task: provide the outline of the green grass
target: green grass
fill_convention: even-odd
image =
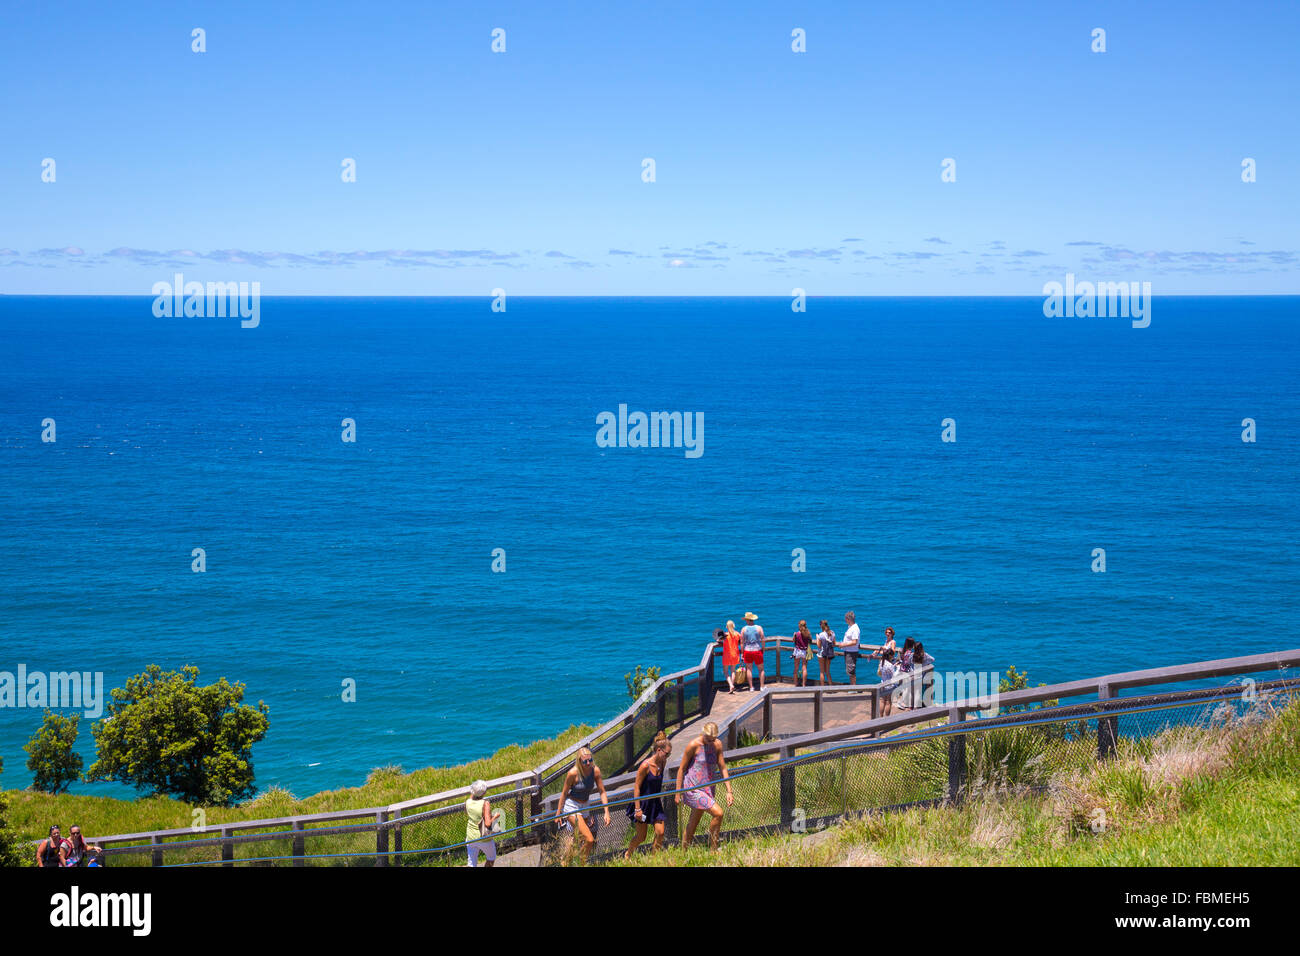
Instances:
[[[1300,700],[1257,720],[1195,728],[1177,727],[1141,740],[1122,739],[1115,758],[1102,764],[1076,759],[1075,748],[1057,749],[1054,760],[1038,759],[1038,742],[1016,734],[985,741],[973,759],[993,782],[961,804],[866,815],[811,834],[787,834],[727,841],[714,854],[698,843],[687,852],[674,848],[621,865],[694,866],[824,866],[847,865],[916,866],[1300,866]],[[900,749],[879,764],[899,762],[918,778],[943,755],[939,742]],[[798,776],[800,801],[836,790],[830,761],[813,773]],[[1019,776],[1021,784],[1049,786],[1047,793],[1035,793],[1007,778]]]
[[[299,799],[283,788],[270,788],[254,799],[230,808],[205,808],[207,826],[228,822],[382,806],[467,785],[477,778],[488,780],[532,769],[578,741],[594,728],[575,725],[553,739],[505,747],[489,757],[456,766],[430,767],[407,773],[396,767],[376,768],[363,786],[321,792]],[[23,841],[43,838],[51,824],[59,824],[65,834],[72,824],[79,824],[89,840],[104,835],[189,827],[194,824],[193,805],[166,797],[122,799],[68,793],[57,796],[25,790],[6,790],[8,824]],[[446,821],[434,821],[414,830],[404,847],[439,845],[433,842],[446,834],[448,844],[464,838],[464,819],[455,815]],[[374,850],[374,837],[322,837],[308,842],[308,852],[342,852],[352,847]],[[274,855],[284,849],[277,841],[269,846],[253,845],[237,850],[237,855]],[[148,863],[147,854],[134,854],[121,860],[126,865]],[[508,811],[507,826],[513,816],[512,801],[503,801],[502,809]],[[180,851],[167,855],[170,863]]]

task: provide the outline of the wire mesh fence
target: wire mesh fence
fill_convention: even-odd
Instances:
[[[648,751],[655,736],[661,730],[667,731],[702,713],[702,681],[696,672],[688,676],[666,681],[632,714],[620,725],[612,728],[599,738],[588,743],[596,764],[604,776],[612,776],[630,769]],[[546,768],[542,780],[542,796],[550,796],[561,793],[565,775],[575,764],[571,758]]]
[[[851,815],[995,795],[1045,791],[1054,782],[1095,766],[1100,758],[1140,756],[1202,747],[1228,727],[1268,715],[1300,693],[1300,680],[1282,680],[1249,685],[1221,687],[1024,710],[915,730],[876,740],[841,744],[811,753],[729,763],[732,803],[727,807],[723,781],[714,782],[714,796],[723,808],[722,839],[810,828]],[[625,851],[634,826],[614,799],[608,826],[599,807],[593,813],[595,842],[588,859],[606,858]],[[693,812],[671,796],[664,798],[666,843],[685,842]],[[582,857],[570,833],[547,832],[543,862],[564,865]],[[709,814],[703,814],[693,835],[697,842],[708,837]],[[741,722],[752,729],[753,714]]]
[[[947,723],[910,727],[892,735],[827,744],[805,752],[783,751],[728,763],[733,800],[728,806],[725,783],[715,780],[712,793],[724,811],[719,832],[724,839],[804,828],[863,813],[997,794],[1045,790],[1061,779],[1095,766],[1099,758],[1147,756],[1160,749],[1204,747],[1226,728],[1265,715],[1300,694],[1300,679],[1292,678],[1060,705],[1055,702]],[[467,842],[465,804],[452,802],[414,812],[346,822],[302,823],[234,832],[216,840],[207,834],[179,835],[140,846],[111,848],[112,865],[168,865],[363,865],[432,866],[465,865]],[[499,852],[540,843],[542,863],[561,864],[583,858],[581,842],[556,824],[554,800],[539,813],[548,795],[525,783],[488,792],[494,811],[501,811],[503,834],[496,839]],[[587,815],[596,841],[586,856],[600,860],[625,851],[636,825],[626,808],[632,801],[630,785],[610,790],[609,823],[601,806],[593,805]],[[626,733],[648,745],[671,699],[678,700],[678,716],[698,706],[698,684],[668,688],[604,743],[601,752],[624,753]],[[759,741],[764,727],[764,706],[775,708],[766,716],[771,727],[780,727],[779,707],[791,721],[807,721],[810,702],[795,694],[783,703],[776,694],[741,716],[737,726],[742,745]],[[685,842],[694,813],[671,793],[660,798],[664,813],[664,841],[670,845]],[[695,841],[708,840],[709,814],[696,821]],[[834,701],[830,694],[823,701],[823,724]],[[665,790],[673,790],[676,780],[664,779]]]

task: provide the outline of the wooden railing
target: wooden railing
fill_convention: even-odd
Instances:
[[[773,683],[742,710],[719,723],[727,760],[792,756],[856,738],[871,738],[936,722],[956,724],[989,707],[989,700],[979,698],[932,704],[881,717],[881,698],[888,690],[880,685],[791,686]],[[637,758],[648,748],[636,741],[637,721],[653,713],[657,730],[684,726],[692,715],[709,715],[717,678],[713,667],[720,650],[710,642],[698,667],[662,677],[625,711],[535,769],[488,781],[489,795],[496,805],[513,802],[517,821],[546,819],[556,813],[558,783],[581,747],[590,746],[597,753],[610,752],[621,772],[605,774],[607,790],[630,787]],[[463,812],[468,786],[384,806],[225,823],[210,826],[95,837],[93,841],[113,854],[150,852],[153,865],[162,865],[164,850],[220,846],[222,862],[233,866],[235,844],[291,838],[295,865],[305,856],[304,839],[340,831],[375,832],[377,866],[402,861],[402,821],[413,814],[423,819]],[[1300,649],[1120,673],[999,694],[998,705],[1004,708],[1072,698],[1112,699],[1122,690],[1249,673],[1264,673],[1300,665]],[[809,732],[738,748],[738,736],[747,720],[761,721],[758,737],[772,736],[773,708],[809,698],[813,703],[812,728]],[[826,702],[847,697],[870,700],[872,718],[829,728],[821,726]],[[1101,719],[1098,728],[1100,756],[1115,745],[1114,722]],[[773,676],[779,679],[781,658],[790,639],[778,636],[767,640],[767,651],[777,653]],[[925,701],[934,686],[934,671],[928,668],[915,675]],[[524,832],[515,842],[535,842],[535,834]],[[696,707],[688,706],[688,688],[695,688]]]
[[[589,746],[598,757],[611,753],[617,771],[632,767],[646,750],[654,732],[647,734],[645,742],[637,744],[637,720],[653,715],[655,731],[684,725],[691,716],[707,712],[713,696],[713,664],[715,644],[708,644],[698,666],[660,677],[629,708],[534,769],[486,781],[493,802],[514,802],[517,820],[540,812],[540,799],[568,770],[580,749]],[[305,837],[331,832],[324,824],[352,824],[365,820],[376,836],[377,865],[387,865],[387,854],[401,852],[401,818],[433,808],[463,813],[463,802],[470,797],[469,785],[384,806],[228,822],[199,827],[168,829],[96,837],[92,840],[111,855],[150,852],[152,865],[162,865],[164,850],[169,846],[177,849],[219,845],[223,862],[234,863],[233,848],[237,843],[291,839],[295,857],[303,856]],[[247,833],[254,830],[272,831],[260,834]]]
[[[727,761],[795,756],[800,751],[818,750],[847,740],[874,738],[934,723],[959,724],[970,714],[990,709],[989,699],[975,698],[911,709],[902,712],[743,747],[736,746],[739,728],[759,710],[763,710],[763,737],[771,735],[773,702],[778,698],[809,697],[820,700],[831,694],[870,695],[873,715],[878,714],[881,694],[889,692],[880,685],[857,686],[802,687],[774,686],[765,689],[758,699],[719,725],[719,736],[725,739],[724,750]],[[998,694],[996,703],[1000,709],[1074,698],[1094,698],[1101,702],[1115,698],[1118,690],[1154,686],[1249,673],[1266,673],[1300,665],[1300,649],[1120,673]],[[1098,752],[1103,756],[1113,749],[1117,730],[1112,720],[1098,721]],[[630,787],[636,773],[627,773],[605,780],[608,792]],[[933,688],[934,672],[931,667],[918,678],[923,687]],[[554,799],[543,800],[543,814],[556,812]],[[666,780],[674,775],[680,761],[670,759]],[[676,757],[686,748],[675,748]],[[822,707],[814,705],[815,715]]]

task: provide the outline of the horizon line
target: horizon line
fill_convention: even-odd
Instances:
[[[790,294],[746,294],[740,293],[700,294],[630,293],[606,294],[579,293],[561,294],[539,294],[509,293],[509,299],[645,299],[649,298],[672,299],[719,299],[728,298],[789,300]],[[875,294],[821,294],[805,293],[806,299],[956,299],[989,298],[1042,300],[1044,294],[997,293],[923,294],[919,293]],[[454,294],[418,294],[362,293],[335,294],[321,293],[280,293],[263,295],[259,294],[260,298],[277,299],[300,298],[343,299],[367,299],[382,298],[405,299],[496,299],[492,293]],[[0,298],[126,298],[155,299],[154,293],[88,292],[45,293],[0,292]],[[1289,298],[1300,297],[1300,291],[1292,292],[1225,292],[1152,294],[1152,298],[1232,298],[1255,297]]]

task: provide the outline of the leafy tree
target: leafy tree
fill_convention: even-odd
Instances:
[[[1013,663],[1008,668],[1006,673],[999,681],[999,693],[1004,694],[1014,691],[1024,690],[1029,687],[1029,677],[1027,671],[1018,671]],[[1059,705],[1059,700],[1053,699],[1036,704],[1002,707],[999,712],[1004,714],[1025,712],[1046,707],[1053,707]],[[1046,686],[1042,681],[1035,686]]]
[[[23,865],[25,858],[16,835],[8,828],[5,816],[7,805],[3,798],[3,792],[0,790],[0,867],[14,867]],[[0,773],[3,773],[3,759],[0,757]]]
[[[93,726],[98,756],[86,776],[86,780],[116,780],[156,794],[171,794],[193,804],[226,806],[254,794],[251,746],[264,738],[269,724],[267,706],[260,700],[255,708],[242,703],[245,684],[230,684],[224,677],[214,684],[197,686],[198,667],[165,672],[156,664],[128,680],[125,688],[113,688],[107,716]]]
[[[40,727],[23,748],[28,754],[27,769],[33,773],[33,788],[53,795],[66,791],[71,783],[77,780],[83,767],[83,758],[73,750],[79,731],[80,715],[63,716],[47,709]]]
[[[1035,728],[1036,734],[1054,739],[1082,738],[1088,735],[1089,731],[1086,718],[1075,721],[1066,721],[1059,724],[1048,724]],[[1017,671],[1015,665],[1010,665],[1005,675],[999,680],[999,693],[1002,694],[1025,689],[1030,686],[1028,671]],[[999,707],[999,714],[1012,714],[1023,713],[1060,706],[1060,699],[1050,699],[1034,704]],[[1046,686],[1042,681],[1035,686],[1041,687]]]
[[[645,668],[641,665],[637,665],[636,671],[625,675],[628,695],[635,702],[645,691],[659,679],[660,673],[660,668],[656,666]]]

